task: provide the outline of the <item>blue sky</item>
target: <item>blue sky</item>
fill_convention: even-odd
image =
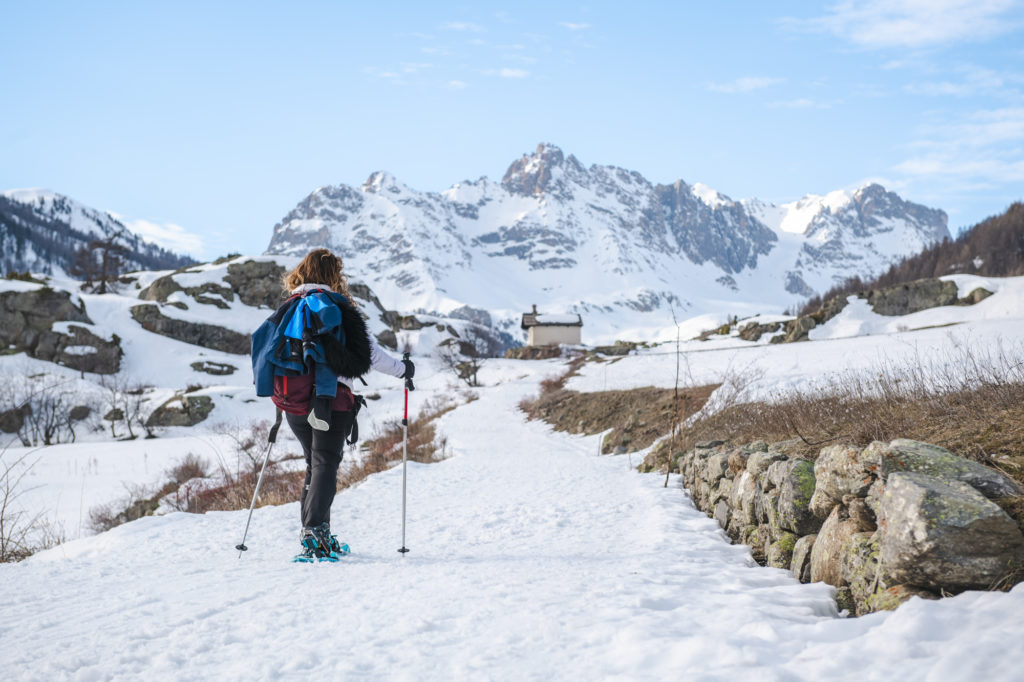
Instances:
[[[544,140],[590,164],[611,164],[638,171],[653,182],[703,182],[734,198],[757,197],[779,203],[877,180],[909,199],[947,210],[953,232],[1024,199],[1024,3],[1012,0],[850,0],[842,2],[621,3],[224,2],[218,3],[6,2],[2,8],[6,30],[0,49],[6,84],[0,115],[0,188],[44,187],[125,217],[153,238],[202,258],[264,251],[275,223],[318,185],[360,184],[375,170],[387,170],[414,189],[440,191],[463,179],[500,178],[509,164]]]

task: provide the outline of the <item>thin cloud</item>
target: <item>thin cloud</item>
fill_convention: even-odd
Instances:
[[[441,29],[453,31],[465,31],[479,33],[486,32],[486,28],[477,24],[469,22],[448,22],[441,25]]]
[[[911,94],[930,96],[945,96],[966,97],[986,94],[1004,97],[1011,97],[1021,94],[1010,83],[1019,83],[1023,80],[1017,76],[1000,74],[992,70],[971,66],[957,69],[955,73],[962,77],[956,80],[933,81],[909,84],[904,87],[905,91]]]
[[[513,78],[520,79],[529,77],[529,72],[523,69],[507,68],[503,68],[499,71],[499,75],[504,78]]]
[[[708,85],[708,89],[714,92],[729,94],[736,94],[749,92],[770,87],[781,83],[786,80],[782,78],[762,77],[742,77],[727,83],[713,83]]]
[[[772,102],[766,106],[773,108],[802,109],[826,109],[831,108],[831,104],[807,98],[796,98],[798,99]]]
[[[449,89],[457,90],[461,90],[467,88],[468,84],[466,82],[458,80],[452,80],[447,83],[445,87]]]
[[[1024,108],[1009,107],[975,112],[961,121],[923,126],[919,132],[919,138],[910,146],[916,153],[895,166],[894,170],[914,178],[939,179],[955,183],[978,183],[991,186],[1024,182]]]
[[[180,254],[200,254],[204,249],[204,240],[198,235],[190,232],[183,227],[173,223],[158,223],[142,219],[133,220],[114,213],[110,213],[120,221],[131,231],[139,235],[146,241]]]
[[[870,49],[898,47],[909,48],[937,47],[986,39],[1016,29],[1020,24],[1020,17],[1014,20],[1006,16],[1020,4],[1014,0],[845,0],[829,8],[827,15],[808,19],[784,19],[782,23],[797,29],[836,35],[858,46]]]
[[[571,31],[581,31],[586,29],[590,27],[590,23],[588,23],[559,22],[559,25]]]

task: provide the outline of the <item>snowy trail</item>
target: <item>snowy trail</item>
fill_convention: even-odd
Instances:
[[[481,390],[481,398],[443,417],[440,426],[456,456],[440,464],[410,465],[408,556],[399,556],[401,471],[393,468],[336,497],[332,524],[357,552],[339,565],[294,565],[288,562],[297,548],[297,504],[256,510],[244,558],[231,551],[245,522],[245,512],[150,517],[0,568],[0,668],[7,679],[284,679],[318,677],[322,679],[762,679],[965,679],[964,674],[1011,680],[1016,666],[1005,642],[1018,641],[1024,594],[968,594],[938,603],[912,602],[896,612],[851,620],[835,619],[830,587],[798,584],[787,572],[754,566],[745,547],[728,545],[716,524],[691,506],[676,482],[665,489],[660,476],[634,474],[622,457],[596,457],[596,440],[554,433],[544,424],[523,422],[514,405],[537,384],[523,380]],[[876,667],[863,669],[869,653]]]

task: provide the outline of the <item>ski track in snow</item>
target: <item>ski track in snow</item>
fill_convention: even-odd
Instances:
[[[624,457],[596,457],[597,439],[555,433],[543,423],[524,423],[515,407],[520,398],[536,390],[535,378],[479,390],[481,398],[446,415],[439,424],[456,456],[443,462],[409,468],[408,556],[399,556],[401,473],[399,466],[337,495],[332,523],[356,553],[339,564],[290,564],[297,547],[298,504],[256,509],[243,558],[232,550],[244,527],[246,511],[148,517],[97,536],[74,541],[17,564],[0,565],[0,667],[6,679],[426,679],[569,680],[616,679],[758,680],[881,679],[917,680],[1018,679],[1024,588],[1002,593],[968,593],[938,602],[914,600],[896,611],[854,619],[837,619],[830,586],[800,584],[786,571],[755,566],[746,547],[730,545],[713,520],[694,509],[676,477],[663,489],[663,476],[632,473]]]

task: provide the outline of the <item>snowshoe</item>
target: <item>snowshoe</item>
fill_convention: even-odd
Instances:
[[[350,547],[344,543],[340,543],[335,535],[330,534],[329,524],[325,523],[313,528],[304,528],[300,537],[300,541],[304,548],[304,552],[296,556],[294,561],[300,562],[311,562],[315,560],[320,561],[337,562],[341,556],[350,554]]]

